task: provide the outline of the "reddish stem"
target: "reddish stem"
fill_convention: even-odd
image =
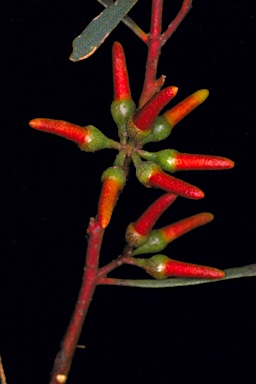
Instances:
[[[176,30],[179,25],[190,10],[192,7],[192,0],[184,0],[180,10],[176,17],[175,18],[169,25],[166,31],[162,34],[161,45],[162,47],[166,42]]]
[[[85,317],[87,312],[97,283],[99,254],[103,237],[104,230],[95,219],[91,218],[87,232],[89,236],[83,279],[79,294],[73,314],[65,335],[61,343],[61,347],[55,359],[50,384],[56,384],[65,383],[66,381],[81,332]]]
[[[160,90],[164,83],[165,76],[161,76],[160,78],[156,80],[156,75],[158,62],[161,50],[161,38],[162,18],[163,0],[152,0],[151,26],[150,31],[148,42],[148,52],[145,77],[143,89],[140,99],[139,104],[139,109],[156,93]]]
[[[142,92],[139,103],[139,109],[156,93],[160,90],[163,85],[165,80],[165,76],[163,75],[158,79],[156,79],[157,68],[159,57],[161,52],[161,48],[175,31],[184,18],[192,7],[192,0],[184,0],[180,10],[176,17],[170,24],[165,32],[161,35],[162,24],[162,20],[163,0],[152,0],[152,10],[151,25],[150,32],[148,36],[148,41],[146,42],[148,46],[148,54],[147,58],[145,78]]]
[[[132,250],[132,246],[131,248],[128,244],[124,249],[121,256],[120,256],[116,259],[113,260],[108,264],[100,268],[98,274],[98,282],[102,280],[100,279],[103,278],[107,276],[107,274],[124,264],[129,264],[136,265],[133,263],[133,259],[131,258]]]

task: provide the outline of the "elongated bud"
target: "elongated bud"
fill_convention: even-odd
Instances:
[[[74,142],[79,145],[81,145],[85,142],[88,135],[87,129],[83,127],[61,120],[56,120],[45,118],[37,118],[30,121],[29,124],[32,128],[45,132],[54,134],[65,138]]]
[[[163,115],[169,124],[173,127],[181,120],[193,110],[203,102],[205,101],[209,94],[209,91],[206,89],[202,89],[197,91],[185,99],[174,107],[163,114]]]
[[[113,45],[112,53],[113,67],[114,95],[114,99],[111,105],[111,113],[114,120],[118,128],[118,132],[121,142],[126,142],[126,124],[129,118],[134,112],[136,108],[135,104],[131,97],[128,72],[127,69],[124,51],[122,45],[116,41]]]
[[[129,79],[124,51],[122,45],[118,42],[114,42],[112,50],[113,71],[114,93],[114,100],[125,100],[132,99],[130,90]]]
[[[156,222],[165,210],[176,200],[177,196],[170,193],[166,193],[157,199],[154,203],[150,205],[147,209],[140,217],[136,222],[129,224],[126,231],[126,239],[127,243],[131,246],[136,247],[140,246],[146,242],[152,229]]]
[[[113,166],[105,170],[102,176],[102,182],[103,182],[98,208],[98,221],[102,228],[106,228],[110,221],[112,214],[114,208],[118,198],[119,194],[123,188],[125,183],[125,176],[123,170],[117,166]]]
[[[179,88],[172,86],[164,89],[159,92],[150,99],[134,116],[129,122],[127,127],[129,136],[134,139],[137,140],[144,137],[149,134],[153,127],[153,125],[157,117],[160,112],[172,99],[176,94]]]
[[[136,173],[137,177],[141,183],[147,187],[152,187],[159,188],[167,192],[176,194],[176,195],[184,197],[191,199],[200,199],[204,197],[204,193],[198,188],[192,185],[174,177],[163,172],[159,165],[155,163],[150,161],[146,161],[135,165],[136,167]]]
[[[208,223],[212,221],[214,217],[211,213],[204,212],[187,218],[162,228],[151,231],[147,241],[141,246],[134,250],[133,255],[138,255],[148,253],[154,253],[159,252],[166,248],[169,243],[188,232],[198,227]]]
[[[179,153],[178,151],[170,149],[166,149],[158,152],[151,152],[141,151],[140,155],[142,158],[156,162],[160,165],[163,170],[173,173],[173,172],[185,170],[221,170],[233,168],[234,164],[232,160],[222,157],[206,155]]]
[[[31,127],[40,131],[51,133],[65,138],[74,142],[79,146],[81,150],[89,152],[93,152],[99,150],[107,148],[118,148],[118,143],[108,138],[99,130],[95,127],[91,125],[84,127],[79,126],[65,121],[60,120],[56,120],[44,118],[37,118],[30,121],[29,124]]]
[[[147,273],[156,279],[165,279],[169,277],[182,277],[193,278],[216,279],[220,279],[225,277],[225,273],[222,271],[213,267],[205,266],[183,262],[171,259],[164,255],[158,254],[148,259],[144,259],[141,266],[145,269]]]
[[[166,112],[162,115],[157,117],[154,124],[152,129],[148,135],[144,137],[142,137],[140,141],[142,145],[151,142],[156,142],[161,141],[165,139],[169,136],[172,131],[173,127],[183,118],[194,109],[199,105],[208,97],[209,91],[205,89],[203,89],[194,93],[171,109]]]

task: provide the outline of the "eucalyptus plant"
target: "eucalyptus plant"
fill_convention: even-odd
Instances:
[[[98,285],[109,285],[154,288],[158,288],[193,285],[256,275],[256,265],[228,269],[223,271],[214,267],[193,264],[171,258],[163,252],[169,243],[190,231],[212,221],[214,217],[210,212],[202,212],[161,228],[155,228],[158,219],[179,197],[195,200],[204,198],[204,192],[199,188],[171,175],[181,170],[225,170],[233,168],[235,162],[224,157],[208,155],[181,153],[171,147],[155,152],[143,148],[149,143],[164,141],[180,121],[207,99],[210,92],[206,89],[197,90],[182,101],[162,113],[162,109],[174,99],[178,91],[177,86],[168,86],[163,88],[165,81],[164,75],[157,78],[157,67],[162,48],[175,31],[192,6],[192,0],[184,0],[177,15],[164,32],[162,32],[162,22],[163,0],[152,0],[151,20],[150,31],[146,34],[127,14],[138,0],[98,0],[105,8],[100,15],[96,16],[81,34],[73,41],[73,51],[69,59],[74,62],[88,58],[95,52],[120,22],[125,23],[147,47],[148,51],[143,89],[138,102],[132,98],[124,49],[120,42],[114,42],[112,52],[114,95],[110,110],[118,132],[119,141],[107,137],[104,131],[92,125],[83,127],[66,121],[46,118],[35,118],[29,123],[32,128],[57,135],[72,141],[84,152],[92,152],[109,149],[117,152],[114,163],[109,165],[103,173],[101,178],[102,186],[95,217],[90,218],[90,222],[87,230],[88,240],[83,280],[74,311],[53,366],[50,384],[66,383],[84,321],[95,290]],[[139,213],[139,217],[135,217],[133,222],[127,224],[124,248],[120,255],[104,266],[99,267],[99,260],[103,236],[109,225],[120,194],[128,182],[130,168],[134,165],[138,182],[149,188],[156,188],[163,192],[146,210]],[[150,277],[142,280],[113,278],[108,274],[125,263],[143,269]]]

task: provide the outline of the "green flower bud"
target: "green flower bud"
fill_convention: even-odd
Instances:
[[[136,106],[133,100],[129,99],[124,99],[120,100],[114,100],[111,105],[111,112],[113,119],[117,125],[119,138],[122,140],[126,139],[127,134],[126,133],[126,125],[129,118],[134,114],[136,107]]]
[[[142,151],[140,155],[144,159],[153,161],[160,165],[163,170],[172,173],[176,171],[175,160],[176,156],[180,153],[175,150],[171,149],[165,149],[167,150],[162,150],[158,152],[150,152]]]
[[[150,233],[148,240],[142,245],[137,248],[133,251],[133,255],[137,255],[149,253],[153,253],[161,251],[167,246],[169,242],[166,240],[166,236],[165,235],[162,231],[157,229],[158,230],[152,230]]]
[[[151,142],[156,142],[161,141],[165,139],[169,136],[171,132],[173,127],[170,125],[164,116],[160,116],[156,118],[156,119],[152,129],[148,135],[140,140],[141,144],[145,144]]]
[[[118,149],[119,145],[119,143],[118,143],[113,140],[106,137],[100,130],[93,126],[89,125],[85,127],[86,131],[86,135],[85,140],[83,144],[79,145],[80,149],[87,152],[94,152],[98,150],[109,148],[114,148]]]
[[[166,272],[166,264],[170,262],[171,261],[167,256],[160,254],[153,256],[147,260],[146,268],[145,268],[147,273],[156,279],[166,279],[168,276]]]

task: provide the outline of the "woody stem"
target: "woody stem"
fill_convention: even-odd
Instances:
[[[50,384],[58,384],[63,383],[66,381],[77,345],[81,332],[85,317],[92,299],[97,283],[99,256],[104,233],[104,229],[101,227],[96,219],[91,218],[87,232],[89,236],[83,279],[74,311],[65,335],[61,343],[60,349],[55,359],[51,377]]]

